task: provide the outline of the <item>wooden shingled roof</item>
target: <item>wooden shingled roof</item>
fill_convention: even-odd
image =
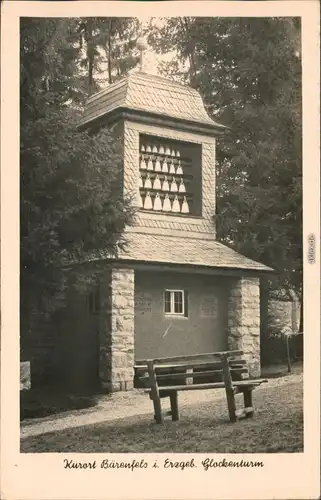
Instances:
[[[125,78],[109,86],[105,89],[95,94],[88,99],[81,121],[80,126],[88,125],[110,114],[116,110],[121,109],[149,113],[202,125],[217,130],[224,130],[226,127],[211,119],[206,112],[201,96],[196,90],[173,81],[158,76],[140,72],[130,74]]]
[[[258,272],[274,272],[272,268],[248,258],[223,244],[215,240],[208,240],[159,234],[147,234],[143,232],[127,232],[126,239],[128,244],[126,250],[120,251],[117,260],[161,264],[166,264],[188,266],[195,266],[211,268],[237,269]],[[115,258],[105,253],[98,255],[94,255],[88,260],[105,259],[115,260]]]

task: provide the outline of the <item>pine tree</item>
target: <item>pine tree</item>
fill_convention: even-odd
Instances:
[[[166,18],[161,27],[155,26],[149,30],[149,42],[161,53],[176,51],[176,58],[161,67],[166,74],[188,83],[200,91],[209,114],[231,128],[218,142],[217,153],[217,211],[216,218],[219,239],[239,251],[276,269],[279,273],[270,287],[290,287],[302,295],[302,195],[301,146],[301,93],[300,20],[295,18],[204,18]]]
[[[72,272],[75,286],[80,286],[83,278],[77,267],[66,266],[67,262],[85,260],[90,252],[106,252],[116,255],[118,247],[124,244],[123,229],[131,219],[132,213],[129,200],[123,198],[119,188],[120,144],[108,130],[102,130],[94,136],[85,131],[80,132],[77,128],[79,117],[79,103],[83,102],[88,92],[84,86],[84,75],[79,72],[79,62],[82,58],[77,20],[69,19],[34,19],[21,19],[21,89],[20,160],[21,180],[20,184],[21,218],[21,333],[28,331],[63,304],[68,275]]]
[[[98,90],[100,86],[113,83],[125,75],[131,69],[135,67],[138,61],[138,55],[135,46],[139,28],[139,22],[137,18],[110,17],[106,18],[82,18],[77,20],[78,27],[77,30],[80,42],[85,54],[80,63],[82,67],[88,68],[89,92],[90,94]]]

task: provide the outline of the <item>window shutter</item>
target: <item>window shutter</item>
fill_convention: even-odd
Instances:
[[[185,290],[184,293],[184,316],[187,317],[188,317],[188,291]]]

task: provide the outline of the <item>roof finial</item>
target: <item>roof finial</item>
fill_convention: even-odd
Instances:
[[[148,48],[148,45],[147,40],[145,37],[141,36],[137,39],[136,45],[137,47],[140,52],[140,71],[142,71],[142,73],[145,69],[145,62],[144,54]]]

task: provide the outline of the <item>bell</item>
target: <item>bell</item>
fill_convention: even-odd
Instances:
[[[152,210],[153,207],[152,202],[150,195],[150,194],[148,191],[144,201],[144,209],[148,210]]]
[[[157,158],[155,165],[155,172],[161,172],[162,170],[161,164],[159,158]]]
[[[152,153],[157,154],[158,152],[157,146],[154,145],[152,149]]]
[[[149,174],[147,174],[147,175],[144,186],[145,189],[151,189],[152,187],[151,180]]]
[[[153,171],[153,164],[152,159],[153,158],[149,157],[147,168],[148,171]]]
[[[163,163],[162,170],[163,173],[168,173],[168,167],[166,159],[165,159]]]
[[[159,149],[159,154],[164,155],[165,153],[164,147],[161,145]]]
[[[161,190],[161,183],[158,175],[157,174],[154,180],[153,187],[153,189],[160,190]]]
[[[146,149],[147,154],[148,153],[151,153],[152,149],[151,151],[151,148],[149,144]]]
[[[139,188],[143,188],[144,187],[143,182],[142,176],[140,173],[139,178]]]
[[[172,212],[180,212],[180,205],[177,195],[175,195],[175,196],[172,207]]]
[[[143,156],[142,155],[140,165],[140,169],[142,169],[142,170],[147,168],[146,166],[145,157]]]
[[[163,211],[169,212],[172,211],[171,202],[169,198],[168,194],[166,194],[163,205]]]
[[[153,209],[159,211],[163,210],[162,209],[162,202],[160,197],[158,193],[157,193],[154,200],[154,204]]]
[[[185,193],[186,192],[185,185],[183,179],[181,179],[178,191],[181,193]]]
[[[178,149],[176,152],[176,157],[180,157],[180,152]]]
[[[168,157],[169,156],[171,155],[171,151],[169,147],[167,147],[165,151],[165,153]]]
[[[181,166],[181,162],[179,160],[178,166],[176,172],[177,175],[183,175],[183,171]]]
[[[169,172],[171,174],[175,174],[175,166],[173,162],[172,161],[170,165]]]
[[[141,147],[141,152],[145,152],[145,147],[143,144]]]
[[[170,191],[172,192],[176,192],[178,191],[178,187],[176,182],[174,178],[173,179],[171,185]]]
[[[166,176],[165,178],[162,186],[162,190],[165,191],[169,191],[169,186],[168,181]]]
[[[189,208],[186,198],[186,196],[184,196],[184,197],[181,210],[182,213],[189,213]]]
[[[143,202],[141,194],[139,192],[138,204],[139,202],[139,207],[142,208],[143,208]]]
[[[171,156],[174,157],[175,157],[175,152],[174,148],[171,152]]]

